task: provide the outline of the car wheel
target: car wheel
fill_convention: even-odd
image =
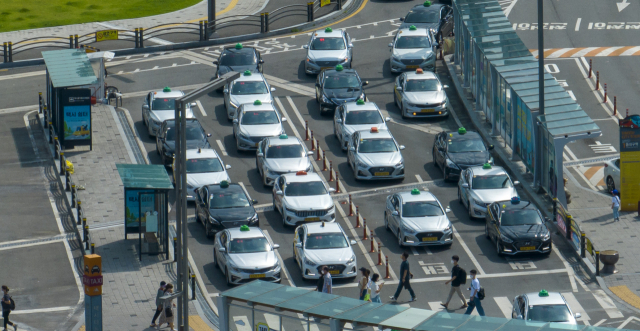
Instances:
[[[285,213],[281,212],[282,216],[282,219],[283,227],[286,228],[288,227],[288,224],[286,222],[286,218]]]
[[[212,231],[210,222],[206,221],[205,222],[205,230],[206,236],[208,239],[212,238]]]
[[[166,166],[166,158],[164,154],[165,153],[162,153],[160,154],[161,158],[162,165]]]
[[[488,229],[488,225],[489,224],[485,223],[485,235],[487,239],[490,239],[489,231]]]
[[[391,232],[391,230],[389,226],[386,212],[385,211],[383,216],[384,220],[384,223],[386,231]]]
[[[499,256],[502,255],[501,246],[499,240],[496,240],[496,252]]]
[[[462,204],[463,204],[463,201],[461,195],[460,188],[458,188],[458,193],[457,191],[458,199],[459,203]]]
[[[475,216],[472,211],[472,206],[470,201],[466,201],[469,203],[467,205],[468,213],[470,220],[472,220],[476,217]]]
[[[213,257],[213,261],[215,268],[219,268],[218,269],[220,268],[217,262],[217,257],[216,259],[217,254],[215,248],[214,250]]]
[[[158,148],[157,143],[156,145],[156,151],[158,155],[161,155],[161,153],[159,149]]]
[[[610,176],[608,176],[606,180],[607,190],[610,194],[616,189],[615,187],[615,183],[612,177]]]
[[[267,177],[266,179],[266,175],[265,177],[263,173],[262,175],[262,179],[264,188],[265,187],[269,187],[269,186],[266,181]]]
[[[394,105],[396,105],[398,108],[398,103],[397,96],[395,91],[395,89],[393,93]]]
[[[201,223],[201,221],[199,215],[199,208],[197,203],[196,201],[195,211],[195,215],[196,221],[197,223]]]
[[[259,168],[258,163],[256,159],[256,170],[259,174],[263,175],[261,173],[260,166]]]
[[[402,101],[400,104],[400,109],[401,115],[403,119],[407,119],[408,118],[405,114],[404,105]]]
[[[334,136],[335,136],[337,140],[338,138],[338,141],[340,141],[338,136],[337,133],[336,128],[335,130],[335,125],[334,123],[333,130]]]
[[[359,180],[357,176],[357,170],[355,166],[352,166],[354,179],[357,183]]]
[[[231,286],[233,285],[230,280],[230,276],[228,272],[228,268],[226,266],[225,269],[225,274],[227,285],[227,286]]]
[[[320,103],[320,96],[317,89],[316,90],[316,100],[319,105]]]
[[[550,242],[549,251],[545,254],[548,256],[550,256],[553,248],[553,244],[554,243]]]
[[[435,143],[432,151],[432,155],[433,161],[435,167],[439,167],[439,163],[438,165],[436,158],[437,153],[436,155],[437,149],[436,151]]]
[[[404,236],[402,232],[401,232],[399,228],[397,234],[398,242],[399,247],[404,247],[404,242],[403,240]]]
[[[442,166],[441,169],[442,167],[443,177],[445,182],[447,182],[449,180],[446,173],[446,167]]]

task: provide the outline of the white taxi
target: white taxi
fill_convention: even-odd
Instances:
[[[317,173],[308,173],[305,171],[298,171],[297,173],[285,174],[280,176],[276,181],[272,190],[274,208],[279,211],[282,217],[282,222],[284,226],[291,225],[296,225],[303,222],[316,222],[320,221],[331,222],[335,221],[335,208],[333,200],[330,195],[335,189],[329,188]]]
[[[204,149],[198,149],[186,150],[187,195],[187,201],[195,201],[195,190],[206,185],[218,184],[224,181],[231,182],[230,177],[226,171],[232,167],[229,165],[225,165],[219,157],[216,151],[210,148]],[[175,161],[172,165],[172,169],[175,169]],[[174,181],[175,184],[175,171],[173,171]]]
[[[576,319],[581,318],[581,313],[573,313],[567,302],[561,293],[557,292],[549,292],[544,289],[537,293],[527,293],[515,297],[513,303],[512,318],[528,321],[550,322],[577,325]]]
[[[388,117],[384,118],[378,106],[373,102],[366,102],[360,98],[355,102],[349,102],[337,107],[334,116],[334,134],[340,143],[342,150],[347,151],[349,140],[352,134],[357,131],[369,129],[374,126],[379,130],[387,130],[386,122],[392,119]]]

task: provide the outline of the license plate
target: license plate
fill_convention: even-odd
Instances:
[[[389,172],[375,172],[374,175],[377,176],[389,176]]]
[[[259,143],[255,143],[255,147],[258,147]]]
[[[329,273],[333,275],[338,274],[340,274],[339,270],[330,270]]]
[[[521,252],[522,251],[526,251],[535,250],[535,247],[533,246],[527,246],[523,247],[520,247]]]
[[[321,70],[332,69],[334,68],[332,67],[321,67]]]
[[[265,274],[253,274],[248,277],[252,278],[265,278]]]
[[[421,112],[426,113],[435,112],[435,109],[421,109]]]
[[[309,217],[304,219],[306,220],[304,221],[309,222],[318,221],[321,219],[318,217]]]
[[[420,67],[417,65],[407,65],[406,68],[409,69],[416,69]]]
[[[428,241],[437,241],[437,237],[423,237],[422,240],[423,242]]]

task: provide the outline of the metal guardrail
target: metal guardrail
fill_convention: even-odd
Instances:
[[[586,251],[594,258],[596,276],[600,276],[600,258],[599,260],[600,253],[592,242],[581,229],[578,223],[555,197],[553,200],[553,211],[554,219],[553,221],[576,251],[579,251],[581,258],[586,258]]]

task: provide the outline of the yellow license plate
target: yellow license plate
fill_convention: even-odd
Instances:
[[[535,247],[533,246],[527,246],[523,247],[520,247],[521,252],[522,251],[526,251],[535,250]]]
[[[426,113],[435,112],[435,109],[421,109],[421,112]]]
[[[425,241],[437,241],[437,237],[423,237],[422,239],[423,243]]]
[[[265,274],[253,274],[249,276],[251,277],[249,278],[265,278]]]
[[[306,220],[304,221],[309,222],[318,221],[321,219],[318,217],[309,217],[304,219]]]
[[[406,68],[409,69],[416,69],[420,67],[417,65],[407,65]]]
[[[329,273],[333,275],[341,273],[338,271],[340,270],[330,270]]]
[[[389,176],[389,172],[376,172],[375,171],[374,176]]]

